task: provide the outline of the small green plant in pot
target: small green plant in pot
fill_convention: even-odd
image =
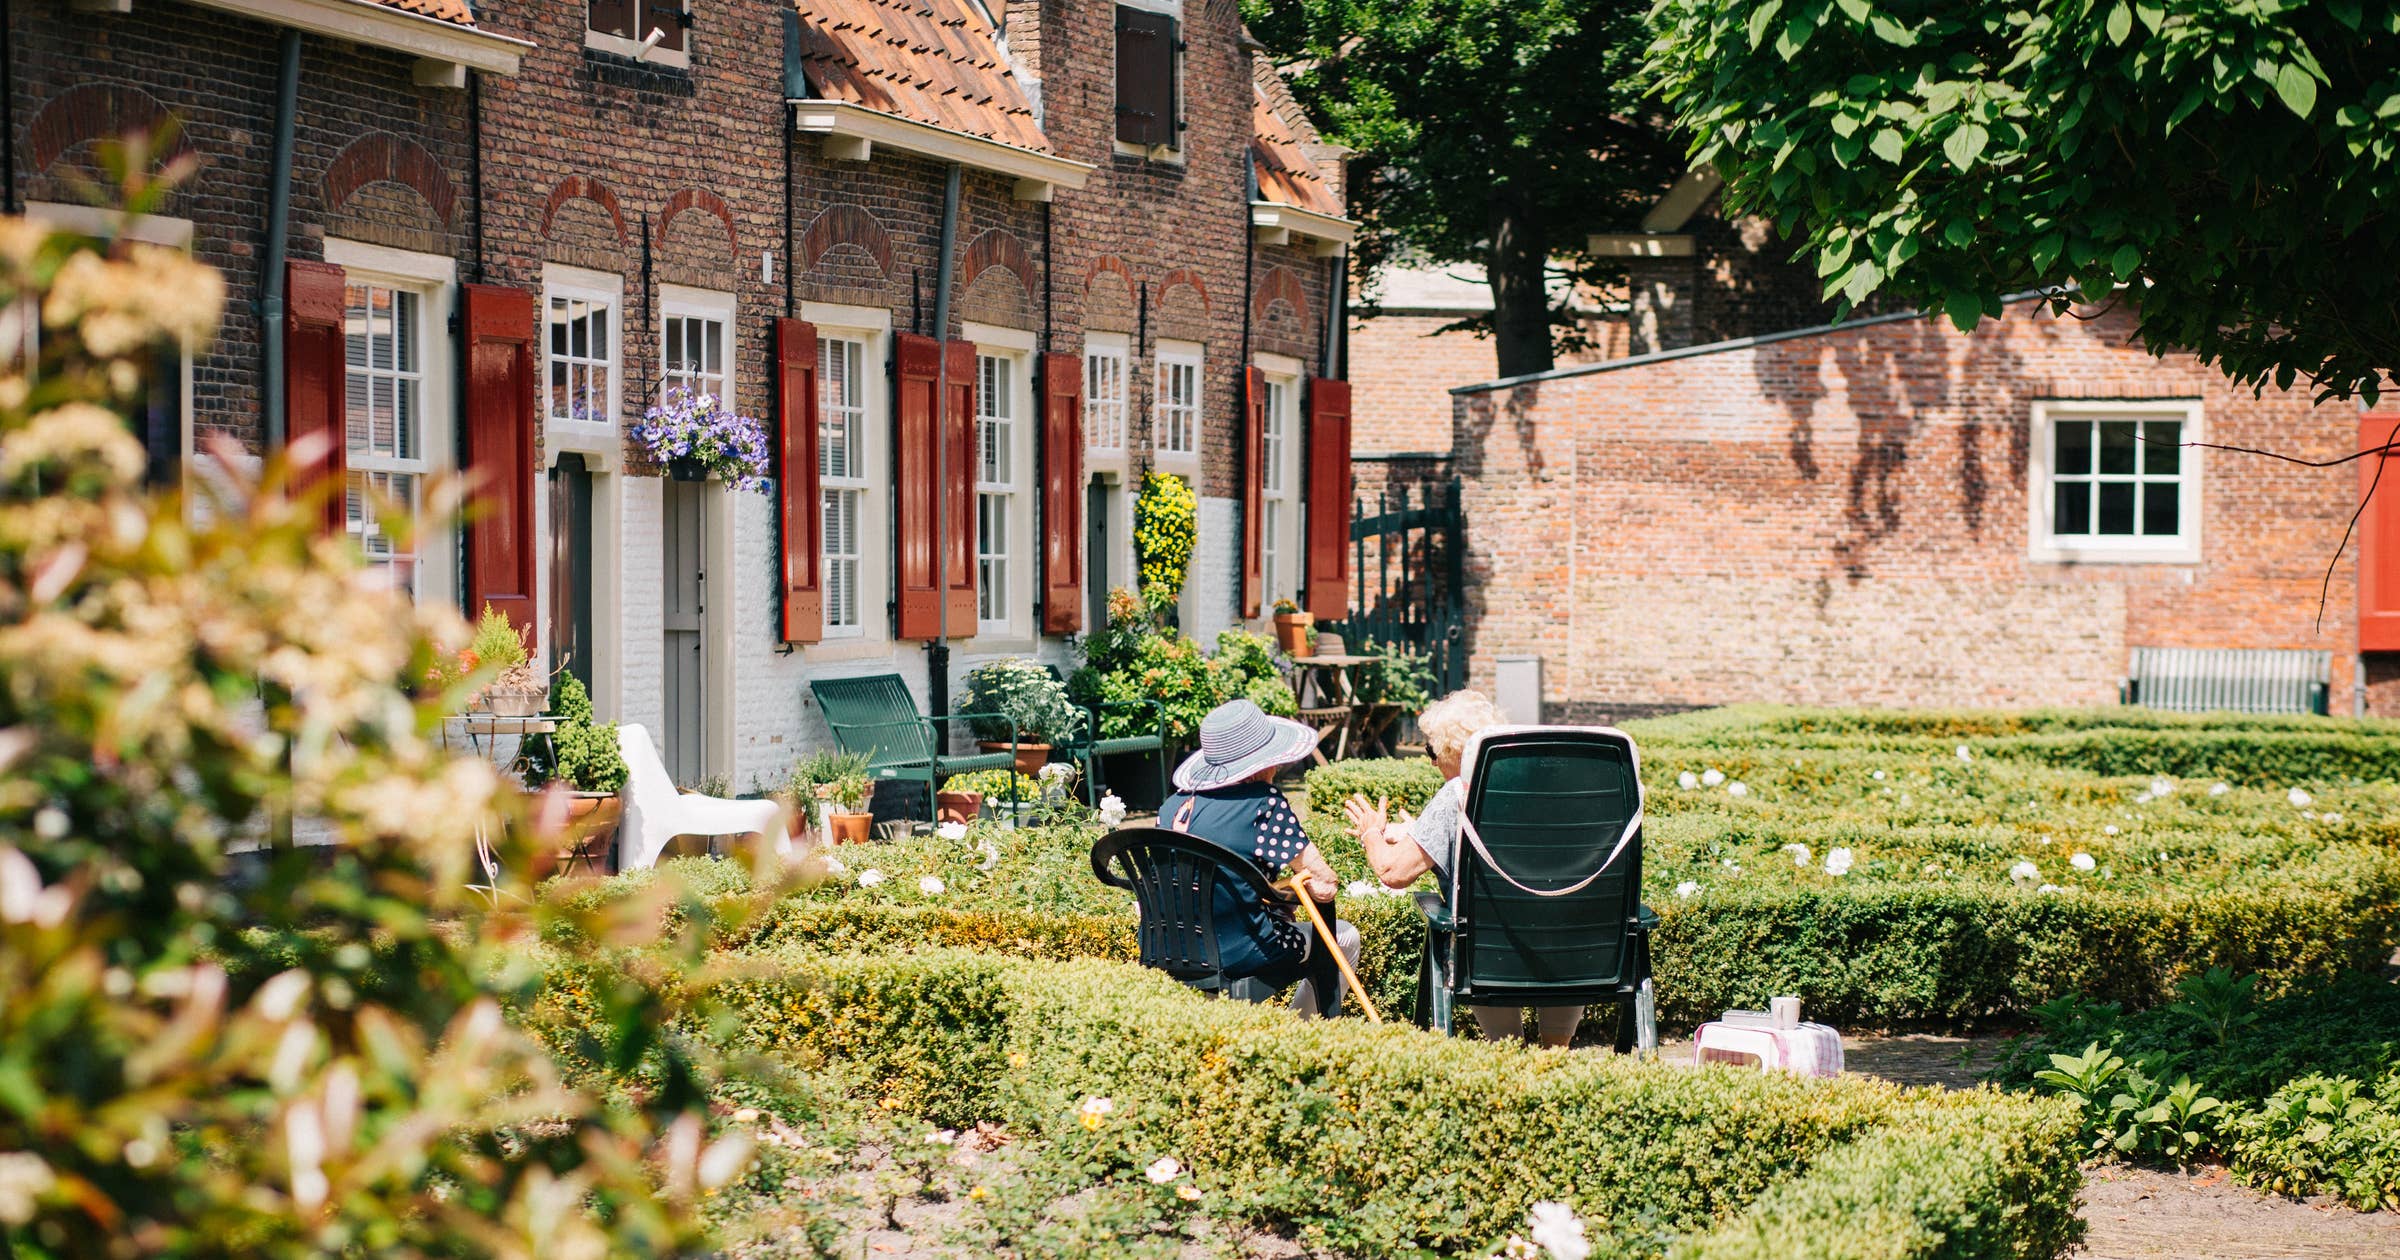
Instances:
[[[1277,643],[1286,654],[1298,656],[1308,655],[1313,647],[1314,617],[1305,612],[1289,597],[1275,599],[1272,607],[1273,621]]]
[[[863,765],[841,774],[816,788],[818,795],[832,805],[827,820],[831,839],[837,843],[864,843],[871,837],[872,817],[869,808],[874,782]]]
[[[470,700],[470,707],[483,709],[502,717],[531,717],[541,713],[548,690],[533,670],[522,632],[507,616],[485,604],[467,653],[475,663],[473,668],[495,671],[495,676]]]
[[[866,815],[872,787],[869,759],[865,754],[822,750],[797,761],[779,797],[804,826],[814,826],[828,841],[834,836],[830,817],[841,803],[836,797],[855,783],[865,783],[865,788],[857,791],[855,805],[845,807],[848,811]]]
[[[985,749],[995,751],[1009,749],[1013,737],[1019,773],[1034,774],[1048,759],[1052,746],[1071,742],[1083,732],[1084,714],[1071,700],[1064,685],[1039,663],[1025,659],[1009,659],[981,665],[968,675],[964,711],[976,715],[969,723]]]

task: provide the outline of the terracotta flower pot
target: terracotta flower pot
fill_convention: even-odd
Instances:
[[[833,842],[843,844],[866,843],[870,838],[873,820],[872,815],[867,813],[848,814],[842,813],[831,813],[826,817]]]
[[[1020,743],[1015,746],[1015,771],[1024,776],[1037,776],[1042,768],[1048,761],[1052,746],[1046,743]],[[1004,741],[979,741],[979,747],[988,752],[1008,752],[1011,746]]]
[[[945,791],[937,793],[937,822],[971,823],[979,817],[984,797],[983,793],[970,791]]]
[[[479,699],[493,716],[512,718],[529,718],[541,715],[546,706],[547,688],[538,686],[528,687],[509,687],[493,686],[485,690]]]
[[[559,851],[559,866],[562,872],[572,872],[580,868],[596,875],[614,874],[617,832],[622,819],[623,801],[617,793],[576,792],[569,795],[567,806],[567,833],[572,840]]]
[[[1307,656],[1312,648],[1313,617],[1306,613],[1279,613],[1274,616],[1275,632],[1279,647],[1288,655]]]

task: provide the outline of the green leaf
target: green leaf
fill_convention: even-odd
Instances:
[[[1759,47],[1769,26],[1777,15],[1781,7],[1781,0],[1770,0],[1752,12],[1748,25],[1748,40],[1750,48],[1754,50]]]
[[[1918,41],[1913,31],[1888,15],[1878,12],[1872,17],[1871,26],[1877,37],[1897,47],[1913,47]]]
[[[2354,31],[2359,28],[2361,21],[2361,6],[2358,0],[2327,0],[2326,7],[2331,16],[2345,27]]]
[[[2110,260],[2110,265],[2119,281],[2130,280],[2137,272],[2142,262],[2142,253],[2138,246],[2128,243],[2119,248]]]
[[[1868,23],[1872,15],[1872,7],[1868,0],[1837,0],[1838,7],[1855,23]]]
[[[1944,152],[1952,164],[1962,172],[1969,169],[1988,143],[1989,133],[1982,125],[1969,122],[1955,129],[1944,142]]]
[[[2062,233],[2050,232],[2036,239],[2029,247],[2027,252],[2028,260],[2037,275],[2045,274],[2062,253],[2064,239]]]
[[[2317,84],[2302,66],[2296,63],[2286,63],[2278,70],[2274,80],[2275,89],[2285,105],[2301,118],[2306,119],[2312,111],[2317,95]]]
[[[1947,314],[1955,328],[1962,333],[1973,332],[1981,316],[1982,308],[1980,296],[1972,292],[1962,290],[1953,292],[1947,296],[1944,306]]]
[[[2122,46],[2131,34],[2133,15],[2128,4],[2121,0],[2109,13],[2106,19],[2106,32],[2111,43]]]
[[[1897,165],[1903,160],[1904,143],[1899,131],[1891,128],[1884,128],[1877,131],[1869,144],[1870,151],[1885,161]]]
[[[1954,246],[1964,248],[1973,242],[1975,234],[1973,224],[1962,218],[1953,218],[1945,225],[1943,234],[1945,241]]]

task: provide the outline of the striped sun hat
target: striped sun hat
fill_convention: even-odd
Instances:
[[[1318,731],[1299,722],[1267,715],[1252,701],[1240,698],[1215,707],[1202,721],[1199,732],[1200,749],[1179,765],[1172,778],[1177,789],[1188,792],[1204,791],[1245,780],[1267,768],[1289,764],[1307,757],[1319,741]]]

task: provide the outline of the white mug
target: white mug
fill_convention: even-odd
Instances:
[[[1770,1007],[1776,1026],[1782,1028],[1797,1028],[1801,1022],[1801,999],[1797,996],[1780,996],[1771,998]]]

